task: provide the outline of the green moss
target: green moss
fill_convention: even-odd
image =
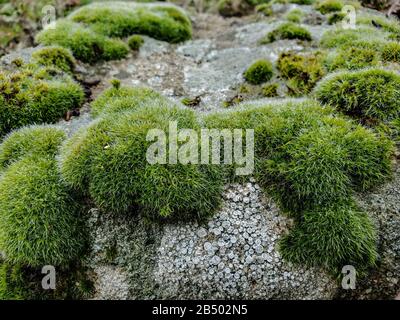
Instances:
[[[389,62],[394,62],[399,63],[400,61],[400,43],[398,42],[388,42],[383,46],[381,55],[383,60]]]
[[[111,210],[115,212],[127,212],[134,206],[138,206],[145,215],[152,218],[171,218],[192,219],[210,215],[219,204],[222,181],[219,167],[191,164],[149,164],[146,159],[146,153],[149,146],[154,143],[146,140],[148,130],[157,128],[169,133],[169,121],[177,121],[178,128],[199,128],[193,111],[181,109],[170,105],[161,105],[156,101],[129,112],[100,119],[84,130],[73,136],[63,149],[62,155],[61,168],[63,176],[70,185],[85,191],[89,194],[97,206],[105,210]]]
[[[71,196],[70,191],[63,183],[59,175],[56,161],[50,157],[32,156],[11,164],[3,174],[0,183],[0,250],[4,252],[9,262],[36,267],[47,265],[65,265],[77,258],[81,252],[84,243],[79,220],[76,200]]]
[[[321,61],[321,54],[317,53],[299,54],[290,51],[281,53],[278,59],[277,67],[283,78],[287,79],[287,85],[289,89],[289,93],[293,95],[300,95],[309,93],[319,79],[321,79],[325,73]]]
[[[163,5],[128,3],[118,3],[107,2],[103,3],[94,3],[82,7],[71,14],[68,18],[72,21],[82,23],[88,26],[96,33],[111,37],[124,37],[136,34],[140,34],[147,35],[156,39],[176,43],[190,39],[192,31],[190,21],[182,9],[172,5]]]
[[[144,40],[142,36],[138,35],[133,35],[128,38],[128,44],[131,49],[136,51],[140,49],[140,47],[144,44]]]
[[[0,145],[0,169],[4,169],[12,163],[20,160],[23,158],[36,155],[39,156],[55,156],[61,143],[66,137],[64,132],[56,127],[48,126],[32,126],[30,127],[26,127],[13,131],[10,135],[6,136]]]
[[[93,292],[93,285],[86,275],[86,270],[82,267],[78,265],[71,265],[66,268],[56,267],[56,290],[43,290],[41,283],[44,275],[41,272],[41,267],[37,268],[27,267],[20,264],[13,264],[7,261],[0,261],[0,300],[44,300],[87,299],[91,297]]]
[[[362,13],[364,14],[358,14],[357,17],[356,22],[359,24],[366,25],[372,27],[377,31],[379,29],[374,26],[377,26],[385,31],[392,33],[392,35],[395,39],[399,39],[400,29],[400,24],[397,18],[389,18],[382,15],[368,14]]]
[[[397,73],[390,71],[378,69],[368,69],[354,72],[342,72],[330,75],[321,81],[315,89],[316,97],[323,103],[329,104],[341,111],[352,116],[363,119],[367,119],[371,118],[385,121],[399,117],[400,113],[400,108],[398,102],[400,98],[400,77]]]
[[[128,46],[120,40],[116,39],[112,39],[98,33],[93,32],[92,30],[80,24],[65,20],[58,20],[55,27],[50,29],[45,29],[38,34],[35,39],[36,42],[45,45],[58,45],[70,49],[74,56],[81,61],[92,63],[101,60],[111,60],[120,59],[126,56],[129,51]]]
[[[112,87],[102,92],[96,100],[92,102],[91,106],[92,114],[96,116],[107,114],[117,114],[125,111],[134,110],[149,103],[160,101],[160,104],[166,104],[167,100],[157,92],[151,89],[142,87],[121,87],[117,84]]]
[[[357,47],[380,48],[385,41],[385,40],[389,39],[389,34],[370,27],[360,27],[355,30],[351,29],[336,29],[325,31],[320,41],[321,47],[328,48],[335,48],[349,46]]]
[[[60,69],[65,72],[73,72],[75,65],[75,60],[70,51],[62,47],[53,46],[51,47],[47,47],[41,48],[33,52],[32,57],[34,62],[40,65],[47,67],[54,67]]]
[[[299,25],[290,22],[281,25],[266,35],[260,42],[262,44],[270,43],[277,40],[284,39],[295,39],[302,40],[311,41],[312,39],[310,32],[305,28]]]
[[[272,7],[270,3],[262,3],[264,4],[257,5],[255,8],[256,12],[261,13],[265,16],[272,16],[273,14],[273,12]]]
[[[302,10],[298,9],[292,9],[292,10],[288,12],[285,16],[286,20],[287,20],[294,23],[300,23],[304,15],[304,13]]]
[[[290,0],[290,3],[293,3],[301,5],[309,5],[313,4],[315,0]]]
[[[328,24],[332,25],[337,23],[343,20],[346,16],[346,15],[342,13],[335,12],[330,14],[329,14],[327,18]]]
[[[277,97],[278,95],[278,90],[279,86],[277,83],[273,83],[271,84],[267,84],[262,87],[262,95],[265,97]]]
[[[342,1],[338,0],[324,0],[320,1],[317,1],[315,5],[316,10],[320,11],[323,14],[331,13],[332,12],[341,11],[344,5]]]
[[[368,48],[349,47],[345,47],[340,49],[336,52],[330,54],[325,61],[325,64],[329,72],[340,68],[349,70],[360,69],[367,67],[376,66],[380,65],[380,56],[378,51]]]
[[[80,107],[83,101],[84,95],[82,88],[68,76],[62,73],[57,69],[30,67],[14,72],[0,72],[0,136],[3,135],[16,128],[35,123],[50,123],[58,121],[64,114],[68,110]]]
[[[344,202],[325,207],[325,206],[311,210],[305,212],[303,220],[294,226],[290,233],[280,241],[280,250],[284,259],[295,263],[299,263],[311,266],[323,266],[336,275],[340,274],[342,268],[346,265],[351,265],[355,267],[359,275],[369,267],[375,266],[378,254],[376,248],[377,235],[373,224],[365,213],[359,210],[355,204]]]
[[[245,71],[244,76],[244,77],[249,83],[254,84],[260,84],[268,81],[272,78],[273,72],[272,65],[270,61],[263,59],[255,62]]]

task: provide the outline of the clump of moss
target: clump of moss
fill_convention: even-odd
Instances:
[[[97,99],[91,103],[91,108],[92,114],[95,116],[111,114],[118,114],[125,111],[134,110],[151,102],[160,102],[160,104],[165,104],[169,101],[157,92],[151,89],[142,87],[120,87],[120,83],[119,83],[101,93]]]
[[[293,3],[301,5],[309,5],[313,4],[315,0],[290,0],[290,3]]]
[[[338,0],[324,0],[320,1],[317,1],[315,5],[316,10],[320,11],[323,14],[331,13],[332,12],[341,11],[344,5],[342,1]]]
[[[315,89],[315,94],[319,101],[330,105],[347,114],[358,118],[365,119],[391,120],[400,116],[400,108],[398,102],[400,98],[400,76],[395,72],[379,69],[368,69],[354,72],[341,72],[330,75],[321,81]]]
[[[124,37],[136,34],[146,35],[154,38],[160,40],[176,43],[190,39],[192,34],[191,24],[189,19],[183,10],[171,4],[165,5],[155,5],[142,3],[140,4],[136,3],[118,2],[116,3],[110,2],[104,3],[93,3],[82,7],[68,16],[69,20],[87,25],[96,33],[106,36],[113,37]]]
[[[62,47],[54,46],[50,46],[52,47],[47,47],[41,48],[33,52],[32,56],[33,62],[46,67],[55,67],[65,72],[72,72],[75,67],[75,60],[70,51]]]
[[[124,58],[129,51],[129,47],[118,38],[139,34],[147,35],[157,39],[174,43],[190,39],[192,31],[190,21],[184,11],[173,5],[155,5],[120,2],[103,2],[101,3],[93,3],[82,7],[71,14],[65,19],[57,20],[55,28],[44,29],[36,37],[36,42],[46,45],[59,45],[70,49],[76,58],[85,62],[93,63],[100,60],[112,60]]]
[[[359,24],[366,25],[370,27],[373,27],[376,31],[379,29],[383,29],[383,30],[391,33],[393,38],[395,39],[399,39],[400,28],[400,24],[397,18],[390,18],[380,15],[371,14],[367,14],[363,13],[364,14],[358,14],[357,17],[356,22]]]
[[[282,24],[275,29],[267,34],[260,42],[262,44],[270,43],[277,40],[284,39],[290,39],[288,40],[296,39],[300,40],[311,41],[312,39],[310,32],[305,28],[297,24],[290,22]]]
[[[0,136],[3,135],[16,128],[35,123],[51,123],[59,120],[69,109],[79,108],[84,98],[83,89],[68,76],[58,69],[42,67],[41,68],[34,65],[14,72],[0,72]]]
[[[351,70],[355,69],[359,69],[367,67],[377,66],[380,62],[380,57],[379,53],[375,50],[368,48],[348,47],[344,47],[335,52],[330,54],[325,61],[325,64],[329,72],[341,68]]]
[[[285,17],[286,19],[287,20],[294,23],[300,23],[304,15],[304,13],[302,10],[298,9],[293,9],[287,13]]]
[[[85,62],[93,63],[100,60],[113,60],[120,59],[126,56],[129,51],[128,46],[122,41],[118,39],[112,39],[98,33],[93,32],[91,29],[80,24],[66,20],[58,20],[54,28],[45,29],[36,36],[35,41],[38,43],[49,46],[52,45],[58,45],[70,49],[74,56],[78,59]]]
[[[245,105],[236,111],[207,115],[204,120],[208,128],[229,128],[246,127],[255,129],[256,178],[260,184],[264,188],[274,197],[278,204],[296,220],[294,228],[281,244],[281,251],[285,258],[293,262],[325,267],[334,273],[340,272],[343,262],[354,262],[360,268],[367,268],[374,265],[376,258],[374,227],[366,215],[352,205],[352,196],[355,190],[365,190],[385,181],[391,174],[391,155],[393,151],[393,142],[347,119],[333,115],[330,108],[324,108],[314,101],[307,101],[261,106]],[[317,249],[315,254],[309,254],[313,247]],[[332,236],[336,241],[330,242]],[[349,250],[343,253],[347,246]]]
[[[302,221],[295,225],[291,232],[280,241],[280,248],[283,258],[294,263],[299,263],[311,266],[323,266],[333,273],[338,275],[344,265],[351,265],[357,268],[359,274],[368,268],[375,266],[377,258],[376,242],[377,238],[376,232],[373,224],[365,213],[359,210],[355,204],[344,202],[314,209],[305,212]]]
[[[279,86],[277,83],[273,83],[271,84],[267,84],[262,87],[262,95],[265,97],[277,97],[278,95],[278,90]]]
[[[271,3],[262,3],[264,4],[260,4],[255,7],[255,11],[264,15],[265,16],[270,16],[274,13],[273,12],[272,8]]]
[[[392,42],[385,43],[383,46],[381,54],[383,60],[389,62],[394,62],[399,63],[400,61],[400,43],[392,41]]]
[[[193,164],[172,164],[165,159],[165,164],[150,164],[147,160],[146,156],[148,148],[155,143],[146,138],[149,129],[162,129],[168,136],[170,121],[177,121],[178,128],[199,128],[193,111],[161,104],[156,101],[147,103],[139,108],[117,115],[101,118],[86,129],[76,134],[63,148],[61,166],[62,173],[66,181],[72,186],[88,193],[97,206],[105,210],[111,210],[115,212],[127,212],[134,206],[138,207],[145,215],[151,218],[175,218],[190,219],[203,217],[209,215],[218,206],[222,184],[220,169],[216,167]],[[169,158],[169,151],[164,154]]]
[[[273,74],[273,70],[271,62],[267,60],[263,59],[262,59],[255,62],[245,71],[244,76],[244,77],[249,83],[257,85],[258,84],[264,83],[268,81],[272,78]]]
[[[22,158],[34,156],[55,156],[62,142],[65,138],[65,133],[62,131],[51,126],[35,126],[25,127],[15,131],[5,137],[3,141],[0,145],[0,170],[5,168],[12,163],[21,160]]]
[[[82,227],[78,214],[79,210],[76,200],[63,182],[59,174],[57,163],[53,154],[56,141],[60,140],[62,132],[54,128],[45,128],[42,134],[36,126],[11,135],[4,141],[6,145],[1,147],[3,157],[4,151],[8,152],[7,160],[12,160],[2,174],[0,185],[0,250],[5,253],[8,262],[25,266],[38,267],[49,264],[54,266],[67,265],[79,255],[84,245]],[[34,137],[33,150],[28,150],[27,145],[31,137]],[[49,150],[49,154],[44,155],[45,149]],[[14,142],[16,146],[10,146]]]
[[[136,51],[140,49],[140,47],[144,44],[144,40],[142,36],[138,35],[133,35],[128,38],[128,44],[131,49]]]
[[[323,76],[325,72],[321,60],[321,53],[298,54],[291,51],[281,53],[278,59],[277,67],[283,78],[287,79],[287,85],[291,95],[299,95],[309,93],[315,85]]]
[[[329,14],[327,18],[327,20],[328,24],[332,25],[337,23],[343,20],[346,16],[344,13],[332,12],[334,13]]]

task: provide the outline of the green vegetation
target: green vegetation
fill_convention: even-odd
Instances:
[[[55,28],[43,30],[36,36],[35,41],[44,45],[58,45],[70,49],[75,57],[80,60],[86,62],[93,63],[100,60],[111,60],[120,59],[126,56],[129,51],[128,46],[122,41],[118,39],[111,39],[101,34],[97,33],[82,25],[68,20],[58,20]]]
[[[332,12],[341,11],[344,5],[342,1],[338,0],[322,0],[316,2],[315,5],[316,10],[320,11],[323,14],[331,13]]]
[[[8,164],[0,179],[0,250],[5,253],[9,263],[32,267],[41,267],[45,265],[65,266],[78,257],[83,247],[84,243],[81,223],[78,215],[79,211],[79,205],[60,177],[54,154],[55,142],[60,142],[62,133],[59,129],[43,127],[44,133],[40,132],[40,127],[32,127],[10,135],[1,147],[3,163]],[[28,142],[32,142],[32,150],[28,150]],[[49,150],[48,155],[44,154],[45,150]]]
[[[352,203],[338,203],[327,207],[323,206],[306,212],[304,214],[303,220],[296,225],[289,234],[280,240],[280,250],[284,258],[295,263],[300,263],[312,266],[322,266],[330,270],[335,270],[339,271],[345,265],[353,265],[357,270],[360,275],[366,268],[375,266],[377,257],[376,247],[377,235],[373,224],[365,213],[361,211]]]
[[[327,19],[328,23],[328,24],[332,25],[337,23],[343,20],[346,16],[345,14],[336,12],[332,12],[334,13],[329,14]]]
[[[333,71],[340,68],[349,70],[366,68],[367,67],[378,66],[380,63],[380,59],[379,52],[373,49],[367,48],[349,47],[340,48],[337,52],[330,53],[325,61],[328,71]]]
[[[45,67],[54,67],[59,69],[65,72],[69,72],[70,73],[74,71],[75,65],[75,60],[70,51],[62,47],[54,46],[46,47],[37,49],[33,52],[32,57],[33,62]]]
[[[287,22],[279,26],[274,30],[270,32],[261,40],[260,44],[266,44],[277,40],[286,39],[294,39],[310,41],[312,40],[311,34],[308,30],[301,26],[291,22]]]
[[[293,9],[287,13],[285,17],[286,19],[287,20],[294,23],[300,23],[304,15],[304,13],[302,10],[298,9]]]
[[[258,5],[255,7],[255,11],[259,13],[261,13],[265,16],[270,16],[274,13],[273,12],[272,8],[271,3],[265,3]]]
[[[263,59],[262,59],[255,62],[245,71],[244,76],[244,77],[249,83],[254,84],[260,84],[264,83],[268,81],[272,78],[273,74],[273,70],[271,62],[267,60]]]
[[[290,3],[293,3],[301,5],[309,5],[313,4],[315,0],[290,0]]]
[[[343,264],[354,263],[357,267],[366,268],[375,265],[376,253],[374,227],[365,214],[349,203],[355,190],[366,190],[384,181],[391,173],[391,157],[393,145],[389,140],[344,118],[333,115],[331,109],[322,107],[313,101],[308,100],[301,102],[293,102],[263,106],[244,105],[236,111],[212,114],[205,117],[205,124],[211,128],[255,128],[256,177],[259,182],[289,214],[295,218],[296,223],[291,233],[282,241],[281,250],[284,257],[294,262],[325,267],[333,273],[339,273]],[[317,252],[309,254],[314,247]],[[331,237],[335,238],[334,242],[330,241]]]
[[[128,44],[131,49],[136,51],[140,49],[140,47],[144,44],[144,40],[142,36],[138,35],[133,35],[128,38]]]
[[[118,114],[124,111],[134,110],[149,103],[154,103],[158,101],[162,104],[165,104],[169,101],[157,92],[149,88],[135,87],[120,87],[118,84],[102,92],[96,100],[92,102],[91,106],[92,114],[96,116],[107,114]]]
[[[58,45],[70,49],[76,58],[85,62],[93,63],[102,60],[112,60],[124,58],[129,51],[129,47],[119,38],[139,34],[147,35],[157,39],[174,43],[186,40],[191,38],[191,24],[185,13],[180,9],[172,5],[154,5],[131,3],[93,3],[82,7],[71,14],[65,19],[58,20],[55,27],[46,29],[39,33],[35,38],[36,42],[46,45]],[[135,40],[131,40],[132,45]]]
[[[398,42],[388,42],[383,46],[381,56],[382,56],[382,60],[389,62],[394,62],[399,63],[400,61],[400,43]]]
[[[319,53],[298,54],[294,52],[290,51],[281,53],[278,59],[277,67],[284,79],[287,79],[287,86],[291,95],[300,95],[309,93],[315,85],[323,76],[325,72],[321,62],[321,54]]]
[[[69,185],[88,193],[98,207],[115,212],[126,212],[135,205],[147,216],[151,218],[172,218],[191,219],[204,217],[212,213],[218,205],[223,181],[219,167],[193,164],[151,164],[146,161],[146,150],[155,142],[147,141],[146,136],[149,129],[157,128],[165,131],[168,136],[170,121],[177,121],[178,128],[200,128],[193,111],[171,106],[170,102],[155,101],[149,102],[138,108],[117,115],[101,118],[90,126],[76,134],[72,138],[63,148],[61,166],[62,173]],[[115,88],[108,91],[111,95]]]
[[[62,142],[66,138],[64,132],[51,126],[31,126],[22,128],[13,132],[4,138],[3,142],[0,145],[0,171],[4,169],[14,162],[21,160],[22,158],[34,156],[55,156]]]
[[[83,101],[84,95],[82,88],[67,75],[55,67],[40,67],[35,64],[31,64],[20,68],[20,69],[14,72],[5,71],[0,73],[0,136],[1,136],[16,128],[35,123],[51,123],[60,119],[66,111],[79,107]]]
[[[271,84],[267,84],[262,87],[262,95],[265,97],[277,97],[278,95],[278,90],[279,86],[277,83],[273,83]]]
[[[400,98],[400,77],[397,73],[390,71],[378,69],[369,69],[365,70],[350,72],[345,71],[328,76],[319,83],[315,89],[315,94],[319,101],[328,104],[349,115],[366,120],[370,118],[385,121],[394,119],[400,116],[400,108],[398,102]]]

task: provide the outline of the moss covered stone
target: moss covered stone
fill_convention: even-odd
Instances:
[[[154,38],[174,43],[190,39],[192,31],[190,21],[183,10],[171,4],[157,4],[115,1],[109,2],[93,3],[82,7],[71,14],[65,19],[58,20],[55,27],[46,29],[39,33],[36,37],[36,42],[46,45],[59,45],[70,49],[76,58],[83,61],[92,63],[101,60],[109,60],[120,59],[126,56],[129,51],[128,46],[118,38],[139,34],[147,35]]]
[[[332,12],[341,11],[344,5],[344,4],[342,1],[338,0],[320,0],[322,1],[317,1],[315,5],[315,8],[323,14],[331,13]]]
[[[273,74],[273,70],[271,62],[267,60],[263,59],[255,62],[245,71],[244,76],[244,77],[249,83],[254,84],[260,84],[268,81],[272,78]]]
[[[333,52],[326,57],[325,64],[329,72],[338,69],[346,69],[350,70],[366,68],[367,67],[378,66],[380,63],[380,56],[378,51],[370,48],[366,48],[350,47],[352,46],[340,48],[337,52]]]

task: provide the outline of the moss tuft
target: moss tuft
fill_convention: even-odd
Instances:
[[[277,97],[278,95],[278,90],[279,86],[277,83],[273,83],[271,84],[267,84],[262,87],[262,95],[265,97]]]
[[[321,81],[315,89],[315,94],[319,101],[328,104],[349,115],[366,120],[367,119],[390,120],[400,116],[400,108],[398,102],[400,98],[400,76],[395,72],[379,69],[368,69],[354,72],[341,72],[330,75]]]
[[[84,98],[83,89],[68,76],[57,69],[44,67],[40,68],[35,65],[30,65],[23,69],[13,72],[0,72],[0,137],[13,129],[27,125],[37,123],[52,123],[58,121],[69,109],[79,108]]]
[[[346,16],[346,15],[342,13],[335,12],[330,14],[329,13],[327,20],[328,24],[332,25],[337,23],[343,20]]]
[[[129,51],[128,47],[125,43],[118,39],[112,39],[98,33],[93,32],[91,29],[80,24],[65,20],[58,20],[54,28],[44,30],[37,35],[35,39],[36,42],[45,45],[58,45],[70,49],[74,56],[81,61],[86,62],[93,63],[100,60],[113,60],[120,59],[126,56]]]
[[[298,9],[292,9],[292,10],[288,12],[285,16],[286,20],[287,20],[294,23],[300,23],[304,15],[304,13],[302,10]]]
[[[64,132],[56,127],[48,126],[33,126],[29,127],[25,127],[14,131],[10,134],[6,136],[0,145],[0,170],[5,168],[12,163],[20,160],[23,158],[33,156],[55,156],[61,143],[66,137]]]
[[[168,134],[170,121],[177,121],[178,128],[199,128],[193,111],[173,107],[169,104],[161,104],[157,101],[143,105],[139,108],[114,116],[101,118],[86,129],[76,134],[63,148],[61,166],[62,173],[67,182],[72,186],[87,192],[99,208],[116,212],[126,212],[136,206],[147,216],[151,218],[170,218],[193,219],[208,216],[219,204],[222,185],[222,177],[219,168],[194,164],[151,164],[146,161],[147,148],[155,142],[147,141],[146,136],[149,129],[158,129],[163,130]]]
[[[139,50],[142,45],[144,44],[144,40],[142,36],[138,35],[133,35],[128,38],[128,44],[131,49],[135,51]]]
[[[70,51],[62,47],[53,46],[51,47],[47,47],[41,48],[37,50],[32,54],[33,62],[46,67],[55,67],[65,72],[73,72],[75,65],[75,60]]]
[[[315,5],[316,10],[320,11],[323,14],[325,14],[333,12],[341,11],[344,5],[342,1],[338,0],[320,0],[322,1],[317,1]]]
[[[255,8],[255,11],[264,15],[265,16],[271,16],[273,15],[273,11],[272,8],[271,3],[264,3],[259,5],[258,4]]]
[[[293,95],[308,94],[315,85],[317,81],[321,79],[325,73],[321,61],[321,54],[317,53],[300,54],[290,51],[281,53],[278,59],[277,67],[283,78],[287,79],[287,85],[289,89],[289,93]]]
[[[393,62],[400,63],[400,43],[398,42],[389,42],[384,45],[383,46],[381,55],[383,60],[389,62]]]
[[[255,62],[245,71],[244,76],[244,77],[249,83],[257,85],[258,84],[264,83],[268,81],[272,78],[273,72],[272,65],[270,61],[263,59]]]
[[[339,48],[339,50],[330,54],[325,61],[325,64],[329,72],[338,69],[347,69],[349,70],[360,69],[373,66],[378,66],[380,63],[380,59],[379,52],[376,50],[368,48],[349,47]]]
[[[305,28],[297,24],[290,22],[281,25],[266,35],[259,43],[264,44],[270,43],[277,40],[284,39],[288,39],[290,40],[295,39],[302,40],[311,41],[312,39],[310,32]]]
[[[323,266],[336,275],[340,274],[342,267],[346,265],[351,265],[355,267],[360,274],[368,268],[375,266],[378,254],[376,248],[377,235],[373,224],[365,213],[361,211],[352,203],[338,203],[330,206],[313,209],[305,212],[303,220],[294,226],[290,233],[280,241],[280,248],[283,258],[294,263],[299,263],[314,267],[317,266]]]

